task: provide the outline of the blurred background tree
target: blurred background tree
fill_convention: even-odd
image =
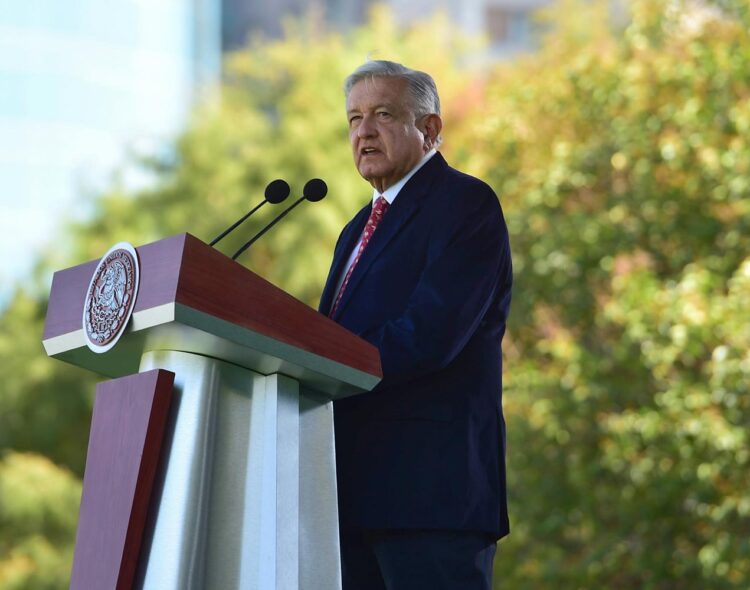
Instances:
[[[329,181],[330,195],[322,204],[296,211],[241,259],[248,267],[311,305],[316,304],[339,229],[369,197],[368,185],[356,175],[348,148],[341,85],[344,77],[368,57],[394,59],[435,74],[444,104],[446,158],[489,181],[499,193],[511,232],[516,282],[506,352],[506,391],[512,535],[501,543],[496,562],[498,588],[526,589],[631,588],[674,589],[743,589],[750,586],[750,448],[748,444],[750,363],[750,50],[748,1],[632,0],[628,27],[613,28],[605,3],[563,0],[543,17],[541,51],[513,62],[491,65],[475,60],[477,43],[460,35],[445,18],[437,17],[419,28],[402,29],[384,9],[373,10],[369,25],[346,35],[322,32],[315,22],[289,22],[283,41],[257,41],[228,60],[223,93],[197,111],[170,158],[142,162],[157,180],[152,188],[134,194],[117,187],[92,199],[93,215],[85,222],[68,225],[62,242],[39,263],[38,275],[100,256],[112,243],[124,239],[140,244],[186,230],[207,241],[257,200],[268,180],[285,177],[298,195],[306,179],[317,175]],[[0,317],[0,588],[65,588],[67,584],[95,377],[44,357],[40,343],[47,294],[32,284],[21,287]],[[221,248],[230,253],[275,214],[269,206]]]
[[[511,484],[516,531],[498,553],[499,578],[509,571],[515,588],[744,588],[750,584],[750,507],[748,459],[750,348],[750,230],[748,115],[749,100],[747,2],[715,4],[665,1],[632,3],[632,21],[622,34],[608,35],[598,7],[567,2],[551,20],[564,23],[571,18],[589,23],[588,31],[567,26],[568,34],[549,36],[539,54],[492,77],[488,84],[485,115],[476,128],[474,170],[495,185],[507,209],[517,278],[511,322],[506,401],[509,416]]]

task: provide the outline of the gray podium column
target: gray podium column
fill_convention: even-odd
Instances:
[[[143,354],[140,371],[161,368],[175,372],[175,389],[163,454],[160,479],[155,484],[150,524],[140,563],[137,587],[147,590],[335,590],[341,587],[331,402],[299,389],[298,381],[279,374],[265,375],[202,355],[172,351],[156,351]]]

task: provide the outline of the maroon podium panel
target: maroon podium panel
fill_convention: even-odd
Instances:
[[[174,374],[164,370],[155,370],[100,383],[97,387],[86,464],[70,590],[122,590],[131,588],[136,571],[140,549],[172,395]]]
[[[137,373],[143,353],[155,350],[177,350],[221,359],[265,375],[280,372],[298,380],[307,387],[334,399],[371,390],[383,376],[377,348],[320,313],[189,234],[181,234],[136,248],[140,266],[140,284],[131,322],[117,345],[103,355],[88,350],[82,328],[82,316],[88,287],[97,264],[93,261],[56,272],[53,279],[43,339],[48,355],[112,378]]]

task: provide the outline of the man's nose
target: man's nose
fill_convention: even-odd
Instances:
[[[363,138],[366,137],[370,137],[375,136],[377,132],[376,127],[374,123],[374,118],[367,115],[364,115],[357,129],[358,136]]]

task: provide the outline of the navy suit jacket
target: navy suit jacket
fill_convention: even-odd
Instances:
[[[384,378],[371,392],[334,402],[340,523],[345,528],[394,529],[435,529],[484,531],[499,538],[508,532],[505,467],[505,428],[501,405],[502,341],[509,309],[512,275],[507,231],[498,200],[491,188],[481,181],[452,169],[438,152],[408,181],[378,226],[353,273],[333,319],[379,348]],[[334,301],[336,284],[372,210],[368,203],[343,230],[335,248],[333,262],[321,300],[320,311],[328,314]]]

